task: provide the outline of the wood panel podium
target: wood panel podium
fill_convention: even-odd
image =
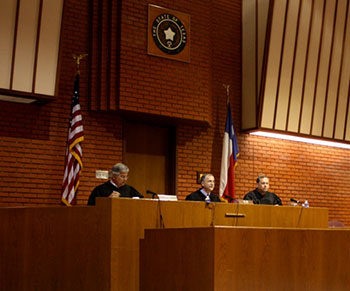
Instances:
[[[145,230],[145,239],[141,240],[140,277],[140,290],[145,291],[149,290],[156,291],[170,290],[175,291],[232,291],[238,290],[251,291],[327,291],[331,290],[344,291],[349,290],[350,282],[350,230],[315,229],[268,228],[246,227],[212,227],[210,228],[197,228],[150,230]]]
[[[161,215],[165,228],[185,228],[219,226],[248,226],[308,228],[328,228],[328,210],[324,208],[310,208],[306,209],[301,207],[234,204],[219,203],[207,205],[203,202],[177,201],[160,201],[148,199],[108,198],[97,198],[97,206],[55,207],[8,207],[0,208],[0,281],[6,290],[139,290],[139,244],[144,235],[144,229],[162,228]]]
[[[328,227],[328,209],[322,208],[307,208],[288,206],[281,207],[277,206],[219,203],[207,205],[203,202],[175,201],[164,201],[124,199],[98,199],[97,206],[104,213],[111,217],[111,290],[139,290],[139,240],[144,237],[144,229],[163,227],[159,216],[162,216],[165,228],[207,227],[216,225],[229,226],[255,226],[278,227],[319,228]]]

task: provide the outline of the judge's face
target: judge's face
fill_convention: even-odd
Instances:
[[[259,182],[258,184],[257,182],[257,186],[258,190],[261,194],[265,194],[269,189],[269,179],[265,177],[266,178],[261,178]]]
[[[119,174],[115,175],[113,175],[112,179],[115,184],[119,187],[120,187],[126,184],[128,177],[128,172],[120,172]]]
[[[215,180],[213,176],[211,175],[207,175],[204,180],[201,184],[204,189],[207,192],[205,193],[209,193],[213,191],[215,184]]]

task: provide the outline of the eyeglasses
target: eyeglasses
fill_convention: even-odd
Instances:
[[[128,179],[128,175],[120,175],[120,174],[117,176],[123,179]]]

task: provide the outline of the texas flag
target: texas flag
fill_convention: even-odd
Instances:
[[[237,163],[237,159],[239,155],[239,151],[235,133],[231,115],[230,103],[228,103],[227,108],[227,116],[226,120],[224,137],[223,141],[222,156],[221,164],[220,185],[220,196],[225,199],[229,200],[229,202],[233,202],[235,197],[234,169]]]

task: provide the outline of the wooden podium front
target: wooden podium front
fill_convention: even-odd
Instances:
[[[311,208],[305,209],[300,207],[233,204],[220,203],[207,205],[203,202],[175,201],[159,201],[147,199],[109,198],[97,198],[97,206],[53,207],[8,207],[0,208],[0,265],[0,285],[6,290],[107,290],[134,291],[139,290],[139,244],[144,235],[144,229],[161,228],[160,216],[162,215],[165,228],[180,228],[207,227],[216,225],[231,226],[250,226],[312,228],[328,228],[328,210],[323,208]]]
[[[233,291],[237,290],[252,291],[324,291],[335,290],[344,291],[349,289],[350,283],[350,249],[349,245],[350,235],[350,230],[342,229],[306,229],[239,227],[212,227],[207,228],[167,229],[145,230],[145,238],[141,241],[140,254],[140,291],[161,291],[165,290],[180,291]]]
[[[328,209],[322,208],[306,208],[287,206],[277,206],[219,203],[207,205],[203,202],[175,201],[159,201],[144,199],[139,200],[122,198],[118,199],[99,198],[96,206],[101,212],[108,216],[111,222],[111,255],[110,259],[111,265],[111,290],[139,290],[139,240],[144,237],[144,230],[149,228],[161,228],[160,214],[162,216],[165,228],[209,227],[214,225],[231,226],[253,226],[276,227],[321,228],[328,228]]]

